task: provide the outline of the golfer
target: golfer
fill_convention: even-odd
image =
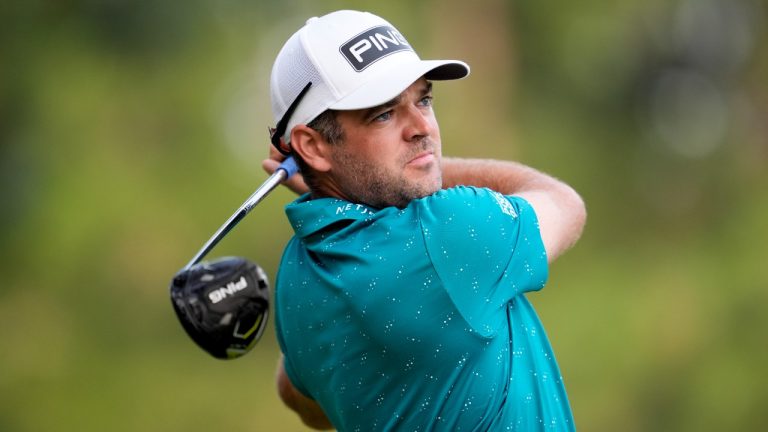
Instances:
[[[262,165],[270,174],[287,153],[296,158],[302,175],[288,185],[302,195],[285,209],[295,233],[282,255],[275,290],[275,321],[281,352],[277,380],[279,397],[312,428],[345,431],[500,431],[575,430],[574,422],[560,372],[544,329],[526,295],[545,287],[549,264],[578,240],[586,217],[583,201],[573,189],[548,175],[514,162],[443,158],[440,131],[433,110],[433,82],[464,78],[470,70],[462,61],[422,61],[402,34],[384,19],[364,12],[340,11],[310,20],[287,41],[275,60],[271,76],[271,96],[276,125],[271,138],[276,148]]]

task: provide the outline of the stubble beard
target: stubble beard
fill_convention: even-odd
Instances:
[[[421,152],[432,149],[436,151],[435,155],[437,167],[428,168],[437,170],[436,174],[432,179],[414,180],[408,179],[402,171],[392,172],[373,161],[357,158],[352,152],[346,151],[334,152],[334,157],[336,163],[344,167],[344,173],[336,173],[335,179],[345,197],[352,202],[361,203],[377,208],[392,206],[404,208],[413,200],[427,196],[439,190],[442,184],[442,172],[439,155],[436,150],[436,145],[428,139],[424,139],[419,144],[415,144],[412,150],[404,155],[396,161],[396,166],[405,168],[408,162]]]

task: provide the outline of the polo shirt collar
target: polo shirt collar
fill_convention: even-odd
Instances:
[[[297,236],[303,238],[313,234],[332,224],[345,220],[358,220],[367,219],[373,216],[377,210],[364,204],[357,204],[335,198],[320,198],[312,199],[310,194],[305,194],[286,206],[285,210],[288,218]]]

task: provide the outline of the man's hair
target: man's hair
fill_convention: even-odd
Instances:
[[[330,109],[323,112],[307,124],[308,127],[318,132],[326,142],[332,145],[336,145],[344,141],[344,137],[343,128],[336,118],[336,111]],[[317,190],[317,179],[316,174],[308,164],[302,159],[300,155],[294,152],[293,155],[306,184],[313,193]]]

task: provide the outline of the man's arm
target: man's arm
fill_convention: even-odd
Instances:
[[[277,389],[280,397],[284,404],[297,413],[305,425],[314,429],[321,430],[325,430],[334,429],[332,425],[325,414],[317,403],[313,400],[306,397],[293,386],[284,369],[284,356],[281,354],[278,365],[277,376]]]
[[[548,175],[516,162],[478,159],[443,158],[443,187],[447,188],[459,185],[486,187],[506,195],[515,195],[526,199],[532,206],[536,213],[544,246],[550,263],[577,241],[580,236],[586,220],[586,209],[583,201],[576,191],[566,184]]]

